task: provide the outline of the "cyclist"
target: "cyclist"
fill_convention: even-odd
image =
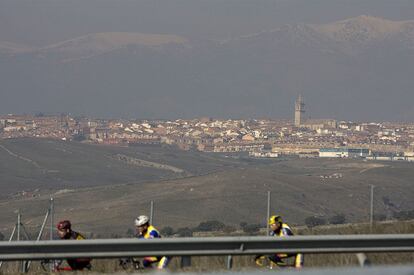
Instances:
[[[271,230],[270,233],[271,236],[280,237],[286,237],[294,235],[289,225],[283,222],[282,217],[278,215],[273,215],[275,216],[271,216],[268,222]],[[303,267],[303,254],[300,253],[296,254],[289,254],[280,253],[272,255],[267,257],[272,263],[279,267],[285,267],[292,266],[287,264],[284,260],[288,258],[295,257],[294,267],[299,269]],[[261,255],[256,257],[256,263],[262,266],[261,261],[265,257]]]
[[[72,230],[71,226],[71,222],[68,220],[63,220],[58,223],[56,227],[57,227],[57,232],[60,239],[65,240],[83,240],[86,238],[81,234]],[[70,267],[60,267],[61,262],[63,261],[59,261],[55,262],[57,263],[55,267],[56,271],[63,270],[77,270],[90,269],[91,267],[91,263],[90,265],[91,260],[87,258],[76,258],[74,259],[68,259],[66,260],[69,266]]]
[[[148,239],[161,238],[161,236],[158,231],[154,226],[150,225],[148,216],[142,215],[135,219],[135,224],[138,236],[136,236],[140,239]],[[143,262],[143,264],[142,262],[144,268],[149,268],[153,266],[153,264],[157,264],[157,269],[162,269],[166,268],[170,260],[170,257],[162,256],[157,257],[151,256],[149,257],[144,257]]]

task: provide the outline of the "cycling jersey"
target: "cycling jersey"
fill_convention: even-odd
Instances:
[[[82,270],[85,268],[90,268],[90,265],[91,259],[87,258],[77,258],[75,259],[68,259],[66,260],[68,264],[72,270]],[[71,231],[65,239],[76,240],[82,240],[86,239],[83,235],[77,232],[73,231]]]
[[[151,267],[153,263],[158,263],[157,266],[158,269],[165,269],[168,264],[170,260],[170,257],[161,256],[155,257],[152,256],[148,257],[144,257],[143,264],[144,267],[147,268]],[[150,239],[161,238],[161,236],[158,231],[154,226],[150,225],[146,231],[145,233],[139,235],[138,238],[141,239]]]
[[[303,254],[300,253],[296,254],[284,254],[281,253],[273,255],[268,258],[277,265],[280,266],[284,266],[287,264],[282,259],[287,258],[295,256],[295,267],[300,269],[303,265]],[[275,231],[270,232],[271,237],[272,236],[279,237],[285,237],[292,236],[294,235],[290,227],[286,223],[282,223],[280,227]]]
[[[157,229],[151,225],[150,225],[147,230],[144,234],[138,236],[138,238],[150,239],[157,238],[161,238],[161,237]]]

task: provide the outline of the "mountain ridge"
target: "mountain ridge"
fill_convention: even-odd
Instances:
[[[291,114],[292,99],[300,93],[304,95],[313,117],[329,117],[341,119],[386,120],[393,119],[405,121],[414,119],[412,90],[414,79],[410,76],[414,70],[414,21],[396,22],[363,16],[336,23],[328,30],[307,24],[283,25],[273,29],[222,41],[204,40],[195,40],[174,36],[156,36],[125,33],[94,34],[62,43],[20,55],[2,55],[0,81],[10,104],[0,105],[7,112],[29,112],[34,111],[65,112],[104,117],[190,118],[195,116],[242,117],[277,117],[285,118]],[[385,26],[371,32],[370,24]],[[347,29],[353,30],[349,36]]]
[[[264,30],[260,32],[245,35],[230,39],[220,41],[220,44],[226,44],[232,41],[239,41],[249,39],[253,39],[264,34],[271,34],[276,35],[282,33],[289,33],[292,37],[295,35],[313,39],[317,33],[320,37],[315,37],[324,40],[330,39],[335,43],[342,43],[349,42],[355,44],[364,45],[374,40],[381,40],[397,34],[405,34],[412,37],[414,43],[414,20],[394,21],[382,18],[365,15],[355,17],[324,24],[285,24],[272,29]],[[33,48],[9,42],[0,42],[0,49],[6,49],[11,53],[18,53],[34,51],[42,53],[58,53],[75,54],[84,51],[94,51],[101,53],[128,46],[139,46],[154,47],[171,44],[190,46],[193,41],[185,37],[172,34],[149,34],[130,32],[102,32],[100,33],[93,33],[75,37],[71,39],[38,48]]]

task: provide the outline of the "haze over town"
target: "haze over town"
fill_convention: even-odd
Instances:
[[[411,75],[414,69],[414,2],[405,0],[367,0],[353,1],[257,0],[194,1],[184,0],[168,1],[58,0],[18,1],[2,0],[0,6],[0,114],[66,113],[104,118],[155,119],[191,119],[197,117],[217,117],[223,119],[286,119],[291,118],[291,106],[298,95],[303,95],[310,110],[307,117],[362,121],[414,121],[414,80]]]

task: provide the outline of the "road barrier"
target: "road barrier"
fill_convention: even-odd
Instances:
[[[225,255],[250,255],[280,253],[347,253],[370,252],[414,252],[414,234],[404,234],[402,235],[336,235],[314,236],[294,236],[286,238],[264,237],[231,237],[179,238],[169,238],[145,240],[139,239],[104,239],[73,241],[38,241],[0,242],[0,261],[54,259],[77,258],[112,258],[150,256],[202,256]]]

